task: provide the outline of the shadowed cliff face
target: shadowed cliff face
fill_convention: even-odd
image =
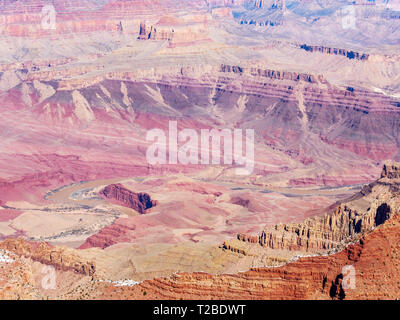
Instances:
[[[37,245],[28,243],[21,239],[4,241],[0,245],[2,249],[8,250],[15,261],[10,263],[20,263],[25,269],[23,276],[28,277],[30,273],[25,268],[30,262],[19,258],[25,257],[41,263],[55,266],[59,272],[67,272],[71,270],[92,277],[83,281],[80,286],[64,292],[57,298],[68,299],[78,299],[82,294],[91,299],[182,299],[369,299],[392,299],[400,297],[400,286],[396,280],[400,273],[400,266],[398,262],[400,251],[400,217],[398,213],[400,208],[399,179],[385,177],[366,187],[350,199],[333,214],[327,217],[317,217],[297,225],[294,235],[299,237],[295,242],[301,245],[302,228],[307,228],[307,248],[316,248],[310,244],[316,243],[314,236],[321,236],[322,241],[333,240],[342,233],[341,244],[337,243],[336,252],[297,258],[281,266],[272,268],[252,268],[248,271],[231,274],[213,275],[199,272],[191,273],[180,273],[167,277],[153,279],[129,286],[115,286],[109,281],[104,281],[104,258],[100,258],[97,264],[93,251],[66,249],[50,246],[44,243]],[[282,228],[275,228],[276,232],[281,232],[281,239],[289,238],[285,233],[292,232],[293,226],[287,225]],[[352,286],[348,285],[348,267],[355,271]],[[14,283],[6,293],[10,298],[20,287]],[[353,230],[348,219],[356,219],[364,222]],[[323,223],[326,227],[322,235],[317,230]],[[289,251],[299,249],[292,246],[285,248]],[[35,283],[31,281],[29,283],[34,293]],[[247,255],[246,251],[236,253]],[[350,227],[340,229],[342,225]],[[399,164],[391,164],[397,168]],[[365,213],[361,208],[367,208]],[[370,226],[364,225],[370,221]],[[260,244],[250,243],[255,246]]]
[[[400,171],[399,164],[395,163],[388,163],[384,165],[381,175],[381,178],[394,179],[399,179],[400,177]]]

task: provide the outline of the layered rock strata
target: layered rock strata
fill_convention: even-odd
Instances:
[[[319,256],[302,258],[297,261],[278,268],[253,268],[249,271],[232,275],[227,274],[216,276],[203,273],[191,273],[177,274],[168,278],[161,278],[144,282],[132,288],[117,289],[117,292],[112,292],[111,288],[102,288],[98,291],[99,297],[106,298],[112,293],[121,298],[134,299],[198,299],[287,299],[291,300],[300,299],[395,299],[400,297],[400,285],[397,280],[400,273],[400,267],[398,259],[400,252],[400,216],[396,215],[390,220],[369,234],[362,237],[358,243],[349,245],[345,250],[330,256]],[[353,279],[348,278],[344,267],[351,268],[355,271]],[[355,282],[349,284],[348,279]],[[345,286],[342,281],[347,281]]]
[[[344,49],[327,47],[321,46],[313,46],[304,44],[299,46],[299,48],[303,49],[309,52],[318,52],[328,54],[345,56],[349,59],[354,59],[364,61],[368,60],[369,56],[368,54],[365,54],[349,50]]]
[[[47,265],[52,265],[57,269],[66,271],[69,270],[88,276],[93,276],[96,270],[95,262],[91,261],[87,261],[76,253],[73,249],[61,247],[55,247],[43,242],[39,244],[35,243],[29,243],[21,238],[15,239],[10,238],[0,243],[0,248],[14,253],[19,256],[23,256]]]
[[[258,237],[242,235],[238,238],[258,246],[269,247],[274,249],[299,250],[314,252],[313,256],[301,257],[283,266],[266,268],[252,268],[248,271],[235,274],[212,275],[204,273],[181,273],[168,277],[145,281],[133,287],[120,289],[111,293],[119,298],[130,299],[178,299],[182,298],[189,299],[369,299],[394,299],[400,297],[400,283],[396,281],[400,273],[400,265],[398,261],[400,250],[400,217],[398,213],[400,208],[400,163],[386,163],[378,181],[364,187],[362,191],[338,207],[333,214],[306,220],[303,224],[291,224],[281,225],[265,231]],[[96,289],[96,296],[103,298],[110,298],[111,288],[103,286]],[[336,248],[336,253],[331,255],[325,254],[329,248]],[[232,250],[240,254],[247,254],[232,246]]]
[[[326,214],[323,216],[310,218],[301,223],[280,224],[267,228],[257,236],[242,234],[238,234],[237,240],[252,244],[256,244],[266,248],[293,251],[293,250],[311,253],[316,253],[339,248],[339,247],[348,242],[352,241],[361,235],[369,232],[389,219],[400,210],[400,163],[389,163],[384,165],[380,179],[374,183],[364,186],[361,191],[346,202],[339,205],[333,213]],[[245,253],[244,249],[235,247],[235,241],[231,242],[224,243],[224,248],[237,252]]]
[[[389,162],[385,164],[382,171],[381,176],[382,179],[385,178],[392,180],[393,179],[400,179],[400,164],[398,163],[393,162]]]
[[[113,184],[105,187],[100,193],[104,197],[122,205],[130,208],[135,210],[141,214],[146,214],[147,210],[157,205],[157,201],[152,200],[149,194],[145,193],[135,193],[124,187],[120,184]]]

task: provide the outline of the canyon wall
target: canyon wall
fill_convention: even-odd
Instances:
[[[311,256],[297,257],[285,265],[267,268],[253,267],[249,271],[232,274],[211,275],[202,272],[188,273],[178,273],[168,277],[147,280],[131,286],[118,286],[99,277],[95,261],[84,257],[93,255],[94,251],[77,250],[51,246],[45,243],[30,243],[21,239],[8,239],[0,243],[0,248],[16,255],[56,267],[60,271],[72,271],[85,275],[92,276],[92,280],[83,284],[84,290],[79,286],[63,294],[62,299],[69,299],[84,296],[91,299],[276,299],[393,299],[400,297],[400,286],[397,280],[400,274],[400,217],[398,213],[400,206],[400,164],[391,162],[385,165],[379,180],[365,187],[359,192],[339,206],[333,214],[309,219],[301,224],[287,224],[274,228],[276,236],[272,242],[265,241],[265,237],[242,236],[241,242],[248,241],[249,245],[276,250],[301,250],[315,253]],[[355,272],[355,287],[347,288],[349,277],[345,268],[351,267]],[[327,250],[320,251],[319,248],[328,249],[333,242],[338,245],[334,254],[326,254]],[[19,287],[14,284],[5,297],[13,297]],[[34,285],[32,280],[29,285]]]
[[[60,247],[53,247],[46,243],[29,243],[21,238],[15,239],[9,238],[0,243],[0,248],[14,253],[19,256],[23,256],[47,265],[51,265],[60,270],[71,270],[84,275],[93,276],[96,270],[96,267],[94,261],[88,261],[81,257],[73,249]]]
[[[399,177],[400,171],[400,163],[390,163],[384,165],[381,176],[381,179],[369,185],[364,186],[360,193],[338,206],[333,213],[329,213],[324,215],[310,218],[301,223],[281,224],[266,228],[260,235],[256,236],[242,234],[238,234],[237,240],[249,243],[272,249],[295,251],[310,252],[316,253],[339,248],[344,244],[352,241],[361,235],[369,232],[389,219],[400,211],[400,181]],[[226,249],[238,252],[239,249],[235,249],[235,241],[230,242],[228,241],[222,246]],[[242,247],[239,252],[247,253]]]
[[[95,297],[107,299],[113,296],[122,299],[284,299],[292,300],[303,299],[395,299],[400,297],[400,285],[397,280],[400,274],[400,217],[398,213],[400,208],[400,164],[391,163],[386,165],[382,173],[385,177],[372,184],[365,186],[361,192],[339,207],[332,215],[310,219],[301,224],[289,224],[274,228],[276,238],[266,242],[267,232],[257,238],[241,236],[242,241],[248,241],[255,245],[269,246],[274,249],[300,249],[308,251],[331,248],[331,244],[342,242],[342,246],[336,248],[336,253],[330,255],[323,252],[305,257],[297,257],[283,266],[264,268],[252,268],[248,271],[235,274],[212,275],[200,272],[194,273],[180,273],[164,278],[148,280],[129,288],[113,288],[104,284],[93,291]],[[392,172],[391,178],[387,178],[387,171]],[[367,210],[362,212],[361,206]]]

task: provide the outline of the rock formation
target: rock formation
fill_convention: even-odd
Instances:
[[[96,268],[94,261],[87,261],[71,249],[59,247],[53,247],[46,243],[29,243],[21,238],[15,239],[10,238],[0,243],[0,248],[10,251],[19,256],[22,256],[47,265],[51,265],[60,270],[71,270],[81,274],[90,276],[94,275]]]
[[[283,266],[270,268],[253,268],[249,271],[236,274],[211,275],[204,273],[179,273],[169,277],[145,281],[133,287],[119,289],[113,292],[117,297],[125,299],[178,299],[182,298],[189,299],[359,299],[394,299],[400,297],[400,286],[398,281],[393,281],[400,275],[400,265],[398,261],[400,253],[400,181],[398,177],[400,165],[395,163],[385,164],[382,176],[386,175],[389,166],[392,176],[390,181],[383,179],[364,187],[362,191],[345,204],[339,206],[333,214],[308,220],[301,224],[286,225],[274,228],[275,236],[270,235],[268,242],[266,231],[258,239],[263,246],[269,246],[275,250],[279,249],[312,251],[316,252],[320,249],[329,249],[346,239],[347,243],[337,248],[336,253],[329,255],[321,253],[310,257],[302,257]],[[103,286],[96,289],[95,297],[108,298],[112,288]],[[257,238],[241,235],[240,240],[257,244]],[[367,209],[363,212],[354,210],[356,204]],[[230,248],[240,254],[247,254],[238,249]],[[348,273],[349,268],[355,271]]]
[[[382,171],[381,178],[386,178],[390,180],[395,179],[400,179],[400,164],[398,163],[390,162],[385,164]]]
[[[368,60],[369,56],[368,54],[364,54],[344,49],[333,48],[320,46],[312,46],[304,44],[299,46],[300,48],[305,50],[309,52],[319,52],[329,54],[337,55],[341,55],[346,57],[349,59],[354,59],[364,61]]]
[[[391,8],[375,10],[372,6],[357,6],[356,29],[341,27],[343,7],[347,1],[209,0],[54,0],[55,28],[46,28],[43,6],[51,4],[44,0],[2,0],[0,11],[0,41],[3,45],[0,62],[0,234],[1,245],[11,256],[0,269],[0,297],[5,298],[34,297],[41,297],[38,277],[43,264],[55,265],[62,281],[68,278],[70,282],[63,292],[78,298],[99,297],[113,298],[115,281],[157,279],[118,294],[138,298],[147,287],[149,297],[178,296],[188,291],[188,296],[282,298],[286,289],[289,298],[310,297],[343,298],[340,271],[343,262],[357,262],[345,257],[354,250],[363,250],[362,258],[371,258],[359,270],[371,272],[373,264],[385,276],[371,288],[376,297],[378,285],[397,275],[395,260],[386,257],[394,252],[383,242],[384,256],[377,256],[367,244],[370,235],[379,234],[373,243],[397,238],[378,233],[398,217],[399,164],[387,163],[378,181],[367,186],[351,199],[347,198],[377,177],[383,161],[400,159],[400,103],[399,14]],[[145,134],[153,129],[168,130],[169,121],[177,121],[179,130],[254,130],[255,167],[250,176],[241,177],[235,173],[240,161],[231,164],[149,165],[145,159],[149,144]],[[340,259],[309,256],[336,253],[345,248],[353,248]],[[194,272],[203,270],[211,274],[188,274],[160,280],[178,272]],[[260,267],[283,265],[283,269],[264,269]],[[299,256],[308,256],[297,263],[289,264]],[[26,286],[13,286],[13,282],[26,282]],[[381,262],[395,264],[384,269]],[[236,273],[254,267],[249,273]],[[19,269],[13,279],[12,268]],[[214,276],[222,273],[232,273],[228,276]]]
[[[122,205],[131,208],[135,210],[141,214],[145,214],[148,210],[157,205],[157,201],[151,200],[150,194],[144,193],[137,193],[133,192],[119,184],[114,184],[106,186],[102,191],[101,189],[100,194],[109,199],[113,200]]]
[[[253,236],[242,234],[237,235],[238,240],[253,244],[256,243],[263,247],[282,250],[310,252],[316,253],[338,248],[344,244],[352,241],[362,234],[368,233],[400,211],[400,181],[399,177],[400,171],[400,163],[389,163],[384,165],[381,176],[381,179],[369,185],[364,186],[360,193],[338,206],[333,213],[328,213],[321,217],[314,217],[307,219],[301,223],[282,224],[267,228],[258,236]],[[235,250],[234,241],[224,243],[224,248],[231,250]],[[242,248],[241,252],[246,252]]]
[[[191,15],[188,21],[184,18],[180,19],[169,16],[164,16],[157,23],[149,24],[143,21],[140,23],[138,40],[168,41],[170,47],[179,46],[184,46],[205,41],[209,41],[208,26],[210,18],[208,15],[202,14]]]
[[[362,237],[359,242],[350,245],[342,251],[330,256],[307,257],[278,268],[254,268],[249,271],[233,275],[225,275],[213,276],[205,273],[177,274],[171,277],[145,281],[135,287],[119,289],[116,295],[124,299],[187,299],[279,299],[347,299],[395,299],[400,297],[400,287],[397,279],[400,273],[400,266],[398,260],[400,252],[399,238],[400,232],[400,215],[396,215],[389,221],[369,234]],[[355,271],[355,288],[350,288],[343,285],[344,274],[342,268],[346,266],[352,266]],[[98,291],[98,296],[104,298],[108,297],[112,289],[103,288]]]

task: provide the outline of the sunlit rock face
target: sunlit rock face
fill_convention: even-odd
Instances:
[[[157,205],[157,202],[152,200],[149,194],[145,193],[135,193],[125,188],[120,184],[114,184],[108,186],[101,191],[101,195],[102,195],[108,199],[124,206],[126,206],[144,215],[148,210]]]
[[[193,279],[212,282],[211,287],[234,280],[211,275],[286,264],[297,255],[332,254],[338,249],[371,251],[397,214],[398,204],[400,101],[399,13],[391,1],[370,6],[358,0],[349,10],[348,1],[198,0],[160,1],[118,0],[54,1],[46,10],[47,1],[1,1],[0,13],[0,238],[11,259],[4,271],[4,278],[8,279],[13,266],[21,266],[20,281],[26,281],[26,286],[13,286],[4,297],[56,297],[79,298],[77,283],[98,280],[103,284],[90,291],[97,297],[109,297],[114,281],[159,279],[120,293],[122,297],[136,297],[144,287],[152,298],[163,297],[160,291],[171,282],[183,287],[181,292],[165,292],[165,297],[180,298],[180,293],[193,297],[215,298],[247,296],[248,291],[231,295],[224,288],[218,296],[210,295],[208,286],[194,290]],[[245,176],[236,175],[237,163],[188,163],[150,164],[146,154],[151,143],[146,137],[150,130],[159,129],[168,134],[170,120],[176,122],[178,131],[189,129],[200,135],[202,129],[254,130],[254,170]],[[283,280],[277,281],[275,293],[256,293],[259,298],[329,297],[329,290],[340,292],[340,283],[320,288],[308,275],[302,283],[288,282],[301,291],[288,293]],[[338,268],[348,259],[338,255],[331,258],[305,260],[276,273],[293,272],[294,277],[334,261],[334,268],[318,274],[317,278],[335,282]],[[52,292],[39,288],[41,265],[53,265],[65,282]],[[238,275],[237,281],[256,286],[255,277],[276,278],[276,274],[262,269]],[[188,272],[181,278],[158,279],[177,272]],[[366,242],[347,246],[365,236],[371,247]],[[205,271],[204,278],[192,272]],[[165,146],[170,157],[169,139]],[[362,291],[353,297],[365,297]]]

